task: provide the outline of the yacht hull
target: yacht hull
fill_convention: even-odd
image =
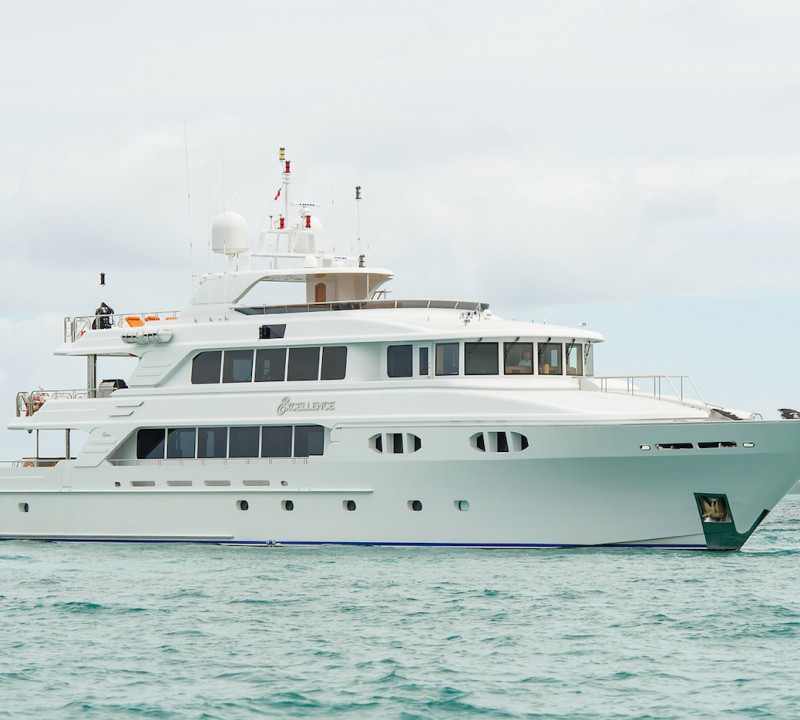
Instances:
[[[517,452],[487,452],[470,445],[469,438],[484,428],[468,424],[412,425],[391,430],[418,433],[426,439],[417,453],[382,454],[368,447],[367,438],[381,427],[339,424],[331,432],[331,443],[324,456],[296,459],[149,461],[81,467],[74,461],[61,461],[53,467],[17,467],[0,473],[0,538],[80,541],[182,542],[267,545],[363,545],[531,548],[614,545],[695,549],[738,550],[763,518],[800,478],[800,422],[703,422],[573,425],[517,425],[494,429],[524,433],[530,446]],[[726,513],[722,518],[703,517],[703,502],[721,497]]]

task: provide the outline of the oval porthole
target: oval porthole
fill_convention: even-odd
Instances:
[[[408,505],[409,509],[413,511],[418,512],[422,510],[422,505],[421,501],[417,500],[409,500]]]
[[[294,509],[294,504],[292,500],[286,500],[282,501],[282,508],[286,511],[293,511]]]
[[[640,445],[640,450],[645,451],[649,451],[651,448],[651,446],[647,444],[644,444]]]
[[[356,510],[356,503],[354,500],[350,499],[351,500],[347,500],[343,501],[343,507],[346,511],[350,511],[351,512]]]
[[[237,508],[241,511],[247,511],[249,508],[249,502],[246,500],[241,500],[237,501]]]
[[[21,502],[23,503],[19,503],[18,508],[20,512],[27,513],[29,512],[29,504],[26,502]]]
[[[463,512],[469,511],[470,505],[467,500],[455,500],[454,503],[456,510]]]
[[[742,444],[744,448],[753,448],[755,443],[747,441],[749,442],[743,442]]]

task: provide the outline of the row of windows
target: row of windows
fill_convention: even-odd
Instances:
[[[505,374],[533,374],[537,367],[539,375],[564,375],[578,376],[584,374],[584,353],[588,353],[589,345],[574,342],[565,344],[549,342],[540,343],[515,341],[502,343],[496,342],[463,342],[463,371],[465,375],[499,375],[501,363]],[[435,344],[434,371],[437,376],[459,375],[461,371],[462,342],[447,342]],[[413,376],[414,346],[410,344],[390,345],[387,349],[387,373],[389,377],[409,377]],[[418,375],[430,375],[428,346],[418,347]],[[534,356],[534,346],[538,350]]]
[[[317,425],[299,425],[295,426],[263,426],[178,428],[147,428],[138,430],[136,444],[136,459],[246,458],[262,457],[267,458],[294,457],[298,458],[320,455],[324,453],[324,427]]]
[[[327,347],[298,347],[288,348],[271,348],[201,352],[193,358],[191,380],[192,384],[237,383],[315,380],[342,380],[346,375],[347,346],[332,346]]]
[[[420,450],[422,446],[421,440],[417,435],[410,433],[384,433],[373,435],[369,440],[369,446],[378,453],[395,454],[413,453]]]

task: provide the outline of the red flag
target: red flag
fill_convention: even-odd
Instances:
[[[281,194],[281,190],[280,187],[276,194],[273,201],[274,202],[278,200]]]

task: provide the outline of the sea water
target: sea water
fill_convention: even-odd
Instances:
[[[0,544],[0,717],[19,719],[195,718],[229,720],[256,718],[791,718],[800,716],[800,496],[789,496],[777,507],[740,553],[631,549],[508,550],[361,548],[237,548],[209,546],[11,542]]]

